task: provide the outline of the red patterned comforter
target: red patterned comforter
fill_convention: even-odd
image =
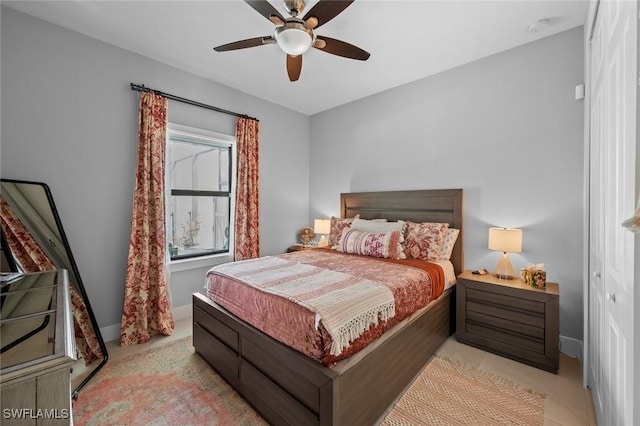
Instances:
[[[392,260],[347,254],[325,249],[300,251],[279,256],[284,259],[295,261],[372,280],[384,285],[392,291],[395,302],[395,317],[371,327],[356,339],[337,356],[330,354],[331,338],[321,321],[317,327],[315,314],[307,309],[289,300],[261,291],[238,280],[210,271],[207,275],[207,294],[214,301],[235,315],[279,341],[307,355],[328,366],[361,350],[380,336],[389,328],[438,297],[443,292],[445,280],[442,268],[435,264],[417,260]]]

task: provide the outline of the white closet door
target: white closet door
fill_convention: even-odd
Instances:
[[[633,328],[633,293],[634,251],[632,234],[622,228],[620,224],[633,210],[635,197],[635,172],[636,96],[635,77],[637,54],[636,48],[637,26],[636,16],[637,2],[621,0],[600,1],[590,46],[591,59],[590,164],[590,226],[589,331],[589,381],[599,422],[608,425],[633,425],[633,382],[632,377],[634,365]]]
[[[603,133],[605,128],[606,99],[604,63],[605,58],[603,32],[604,28],[602,24],[603,14],[599,13],[597,17],[590,45],[590,72],[591,76],[590,95],[590,142],[589,146],[590,174],[589,262],[590,266],[589,287],[589,320],[588,358],[588,384],[591,389],[595,409],[598,414],[603,413],[605,405],[604,396],[601,387],[605,354],[605,348],[603,342],[603,304],[604,296],[602,275],[604,259],[603,225],[604,219],[603,185],[604,155],[603,143],[604,137]]]

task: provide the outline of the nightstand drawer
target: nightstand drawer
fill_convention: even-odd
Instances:
[[[510,309],[491,304],[483,304],[479,302],[467,300],[467,312],[476,312],[500,319],[517,322],[521,324],[531,325],[537,327],[544,328],[544,315],[529,312]]]
[[[502,330],[474,324],[475,323],[469,322],[466,325],[466,332],[479,337],[478,341],[482,341],[486,339],[496,343],[503,343],[519,349],[523,349],[533,353],[544,354],[545,350],[544,344],[544,340],[533,339],[506,332]]]
[[[526,336],[535,339],[544,340],[544,327],[534,326],[534,325],[518,323],[508,319],[497,318],[492,316],[477,312],[471,311],[467,311],[466,316],[468,322],[504,330],[509,332]]]
[[[467,300],[472,301],[477,301],[493,305],[502,306],[544,315],[544,303],[537,301],[524,299],[521,297],[516,297],[500,294],[495,292],[478,290],[470,287],[467,291]]]

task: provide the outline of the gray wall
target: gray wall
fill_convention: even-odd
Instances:
[[[308,204],[309,120],[307,116],[184,72],[166,65],[3,7],[1,11],[1,158],[1,177],[45,182],[50,186],[72,249],[99,324],[102,328],[119,323],[122,307],[133,195],[137,123],[137,94],[129,89],[129,82],[139,83],[187,98],[257,117],[260,121],[261,254],[266,255],[283,252],[295,239],[298,231],[308,221]],[[235,117],[169,101],[169,121],[228,134],[235,134]],[[181,306],[190,303],[190,294],[203,288],[205,268],[171,274],[172,305]]]
[[[488,226],[523,228],[523,253],[509,255],[517,271],[529,263],[544,263],[550,280],[560,283],[560,331],[563,336],[582,341],[583,167],[583,102],[574,100],[574,87],[583,82],[582,28],[577,28],[355,102],[312,116],[311,123],[310,217],[327,217],[338,214],[338,196],[339,192],[442,188],[464,188],[465,264],[467,269],[485,268],[493,270],[500,254],[487,249]]]
[[[493,269],[499,254],[486,249],[488,226],[522,227],[524,231],[524,252],[510,256],[516,268],[544,261],[550,280],[561,282],[561,335],[582,340],[582,237],[583,203],[582,102],[573,100],[574,86],[583,82],[581,28],[575,29],[310,117],[301,114],[3,7],[1,33],[2,88],[1,177],[45,182],[50,185],[100,325],[104,327],[120,322],[130,223],[136,146],[137,96],[128,88],[131,81],[260,118],[261,255],[280,253],[295,240],[297,231],[315,218],[338,214],[339,192],[457,187],[465,189],[465,267]],[[169,120],[224,133],[234,133],[234,118],[171,102]],[[173,306],[187,305],[191,292],[202,289],[204,269],[172,273]]]

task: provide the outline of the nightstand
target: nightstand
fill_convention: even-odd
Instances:
[[[477,275],[465,270],[458,278],[456,286],[456,339],[463,343],[552,372],[557,374],[559,358],[559,292],[557,283],[547,282],[545,288],[536,288],[525,284],[518,278],[511,280],[498,279],[494,274]]]
[[[314,249],[318,248],[316,246],[297,244],[291,245],[293,246],[288,247],[286,252],[289,253],[297,251],[308,250],[310,249]]]

